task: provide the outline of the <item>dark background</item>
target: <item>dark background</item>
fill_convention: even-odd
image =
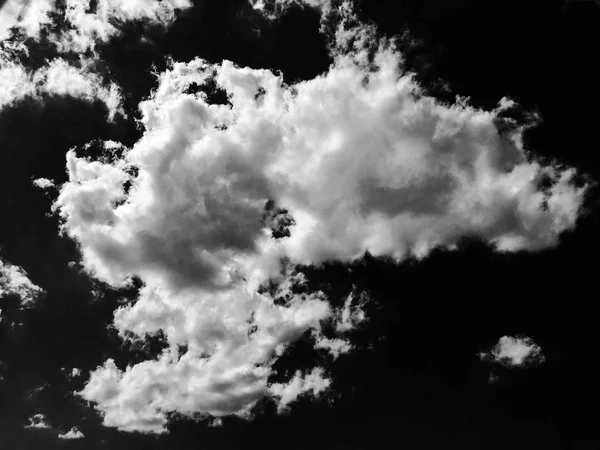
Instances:
[[[101,426],[101,417],[69,392],[82,387],[85,377],[71,384],[60,368],[81,367],[85,374],[111,356],[121,365],[146,358],[154,349],[126,348],[107,327],[120,297],[135,297],[135,290],[114,293],[79,273],[75,244],[57,235],[57,218],[48,215],[52,197],[31,185],[32,178],[45,177],[65,182],[64,151],[94,139],[115,139],[131,146],[141,133],[130,119],[106,123],[104,105],[48,96],[42,103],[27,99],[0,112],[0,244],[2,257],[27,271],[32,281],[48,291],[35,309],[19,311],[16,298],[3,298],[0,331],[0,444],[1,450],[66,448],[105,449],[224,449],[228,448],[339,449],[595,449],[600,447],[598,357],[600,338],[597,322],[598,190],[592,189],[576,231],[565,234],[558,248],[534,254],[497,255],[474,239],[465,239],[459,252],[438,251],[423,262],[409,261],[399,266],[368,257],[351,267],[335,265],[305,270],[312,286],[323,290],[339,303],[353,286],[368,290],[374,300],[366,306],[370,321],[354,335],[358,351],[327,365],[334,378],[335,402],[300,400],[288,416],[276,416],[269,401],[259,404],[254,422],[226,418],[222,428],[175,417],[168,436],[158,437],[122,433]],[[600,116],[600,6],[591,1],[517,0],[489,1],[447,0],[360,1],[362,20],[375,23],[387,37],[410,32],[411,39],[400,40],[408,70],[415,72],[428,93],[449,102],[457,95],[470,97],[473,105],[492,109],[503,95],[514,98],[527,109],[538,111],[544,122],[526,134],[527,146],[540,155],[574,165],[598,181],[600,173],[597,133]],[[310,78],[327,70],[330,61],[316,11],[292,6],[279,21],[269,22],[242,0],[200,0],[165,33],[142,24],[131,25],[122,36],[101,49],[104,73],[122,85],[130,111],[155,86],[150,66],[163,67],[166,53],[183,62],[199,56],[215,63],[227,58],[239,64],[282,71],[287,82]],[[492,367],[476,356],[503,335],[526,334],[540,345],[547,361],[539,367],[526,369],[493,368],[497,383],[487,383]],[[87,438],[79,441],[59,441],[54,431],[23,429],[28,417],[37,412],[45,413],[50,423],[65,430],[76,424]],[[277,365],[282,375],[311,364],[317,356],[302,339]],[[25,62],[34,68],[53,52],[47,44],[29,42],[32,52]],[[141,31],[150,34],[150,45],[138,42]],[[96,301],[91,289],[99,289],[103,295]],[[23,325],[10,327],[11,320]]]

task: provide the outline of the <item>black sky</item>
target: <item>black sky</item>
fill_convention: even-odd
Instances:
[[[332,401],[300,399],[289,415],[277,416],[268,401],[259,403],[254,421],[226,418],[222,428],[174,417],[167,435],[159,437],[124,433],[103,426],[97,412],[70,392],[83,387],[84,379],[70,383],[61,368],[80,367],[85,373],[112,357],[120,364],[148,358],[142,349],[127,348],[109,327],[119,299],[136,293],[111,291],[80,272],[76,244],[58,234],[58,219],[50,214],[51,196],[30,183],[39,176],[65,182],[65,151],[96,139],[113,139],[131,146],[141,135],[133,120],[107,123],[104,104],[48,95],[42,103],[26,99],[0,111],[0,248],[4,259],[25,269],[31,280],[48,292],[35,308],[20,311],[11,297],[2,299],[3,316],[0,331],[0,450],[71,448],[96,449],[371,449],[589,449],[600,448],[598,358],[600,343],[596,302],[600,240],[598,236],[598,191],[592,187],[576,230],[563,234],[559,247],[532,254],[498,254],[475,240],[465,239],[460,252],[435,251],[428,259],[397,264],[368,257],[351,266],[332,264],[305,270],[311,287],[324,290],[335,304],[354,286],[371,292],[374,301],[367,306],[368,323],[352,336],[359,350],[330,364],[334,382]],[[503,95],[514,98],[526,109],[538,111],[544,121],[525,135],[529,149],[579,168],[596,180],[600,179],[597,132],[600,121],[600,6],[592,1],[512,0],[483,2],[464,0],[365,0],[360,3],[360,19],[375,23],[387,37],[409,32],[410,38],[400,42],[408,71],[414,71],[428,93],[450,102],[455,95],[468,96],[473,105],[492,109]],[[318,11],[293,6],[277,21],[268,21],[244,0],[203,0],[181,16],[167,31],[132,24],[123,35],[101,48],[105,73],[121,85],[130,110],[156,86],[151,66],[164,67],[164,54],[184,62],[198,56],[215,63],[227,58],[240,65],[282,71],[286,82],[308,79],[326,71],[331,61],[320,29]],[[499,382],[488,383],[492,365],[481,361],[476,354],[494,345],[504,335],[529,335],[544,350],[545,364],[527,369],[494,367]],[[53,425],[83,430],[86,439],[63,442],[47,430],[26,429],[27,419],[41,411]],[[300,340],[288,357],[278,361],[280,374],[310,365],[318,355]],[[31,42],[30,66],[45,52],[43,44]],[[149,39],[145,44],[138,40],[143,28]],[[96,301],[93,290],[101,290],[102,298]]]

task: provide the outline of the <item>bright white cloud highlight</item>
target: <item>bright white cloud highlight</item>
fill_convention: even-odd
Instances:
[[[541,348],[529,338],[525,337],[518,337],[504,336],[499,339],[498,343],[487,352],[481,353],[480,357],[485,360],[490,360],[494,362],[508,367],[523,366],[527,366],[544,362],[545,358],[542,353]]]
[[[44,293],[43,289],[36,285],[28,278],[27,274],[23,269],[0,259],[0,298],[9,295],[15,295],[19,296],[23,305],[28,306],[32,304],[40,295]]]
[[[282,258],[293,264],[317,264],[330,260],[351,262],[365,253],[402,259],[411,253],[423,257],[437,245],[452,248],[464,235],[477,235],[502,251],[533,250],[556,246],[560,233],[574,227],[585,190],[574,185],[575,170],[542,165],[522,147],[520,127],[500,134],[496,126],[498,111],[481,111],[461,102],[449,107],[421,94],[412,77],[400,75],[401,57],[393,46],[382,42],[371,65],[366,50],[371,33],[360,29],[353,45],[349,30],[339,33],[335,62],[325,75],[287,87],[272,71],[240,68],[227,61],[215,66],[199,59],[186,63],[175,63],[159,77],[158,88],[140,107],[145,134],[130,150],[107,142],[108,158],[92,161],[70,150],[67,157],[68,182],[62,186],[55,207],[63,219],[63,231],[80,244],[83,265],[90,274],[114,287],[124,286],[133,275],[145,282],[136,303],[117,309],[113,323],[123,336],[164,333],[170,347],[156,359],[119,369],[111,359],[94,371],[80,395],[98,406],[106,425],[129,431],[164,433],[168,412],[219,417],[232,414],[246,417],[257,400],[272,396],[283,410],[301,394],[319,395],[331,382],[321,368],[298,374],[287,383],[269,384],[273,363],[296,340],[310,332],[315,346],[328,351],[335,357],[351,348],[344,335],[366,318],[354,294],[341,309],[334,311],[321,293],[295,294],[303,279],[280,267]],[[268,198],[288,210],[295,221],[289,238],[274,240],[261,221]],[[215,74],[215,82],[228,92],[231,105],[209,105],[203,95],[185,93],[190,83],[202,84]],[[258,287],[271,278],[280,285],[277,294],[258,293]],[[322,336],[322,322],[334,321],[337,336]],[[538,187],[543,177],[553,181],[546,191]],[[355,48],[348,53],[341,50],[346,45]],[[500,109],[511,106],[503,99]]]
[[[72,429],[67,432],[63,434],[58,434],[58,438],[63,439],[70,440],[77,439],[81,439],[85,437],[83,433],[75,427],[72,428]]]

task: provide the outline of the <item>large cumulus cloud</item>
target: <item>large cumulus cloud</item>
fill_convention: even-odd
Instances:
[[[412,253],[423,258],[435,246],[453,247],[462,236],[475,235],[503,251],[534,250],[556,246],[560,233],[574,227],[586,188],[574,185],[575,170],[542,165],[522,147],[522,128],[513,124],[499,131],[499,114],[512,105],[504,99],[495,111],[478,110],[461,101],[449,106],[421,94],[411,75],[401,75],[401,56],[390,42],[373,42],[369,31],[338,32],[338,47],[331,69],[319,77],[289,86],[271,71],[236,67],[231,61],[213,65],[201,59],[175,64],[159,76],[157,89],[140,106],[144,136],[130,149],[113,142],[105,143],[105,155],[93,161],[82,152],[70,151],[67,158],[69,181],[62,186],[55,207],[63,219],[63,231],[79,243],[84,267],[93,276],[117,288],[136,276],[144,283],[136,302],[116,310],[114,323],[125,339],[163,332],[169,345],[158,358],[120,369],[111,359],[94,371],[80,395],[96,404],[107,425],[130,431],[163,433],[170,411],[190,415],[247,415],[258,399],[273,396],[282,411],[301,394],[320,395],[330,384],[327,373],[319,366],[284,383],[269,383],[274,363],[290,344],[310,331],[315,346],[336,356],[352,348],[344,334],[365,318],[360,311],[361,295],[351,295],[341,311],[331,307],[322,294],[302,292],[303,278],[293,272],[294,264],[317,264],[330,260],[350,262],[367,252],[400,260]],[[289,210],[290,236],[276,240],[262,219],[267,200]],[[228,93],[229,104],[210,104],[206,95],[194,88],[211,80]],[[324,336],[321,324],[332,321],[336,336]],[[275,293],[258,288],[270,280],[280,285]]]

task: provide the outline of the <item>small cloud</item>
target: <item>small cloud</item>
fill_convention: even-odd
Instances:
[[[46,189],[51,188],[55,186],[55,182],[53,180],[45,178],[39,178],[34,180],[33,179],[33,184],[38,187],[42,189]]]
[[[308,394],[317,397],[329,388],[331,383],[330,379],[324,376],[324,372],[322,368],[318,367],[313,369],[310,373],[302,374],[298,371],[292,379],[287,383],[279,383],[271,385],[270,389],[274,396],[278,398],[278,412],[286,411],[291,403],[297,400],[299,396]]]
[[[81,375],[82,371],[80,368],[75,368],[75,367],[70,369],[66,367],[61,368],[62,372],[66,373],[69,378],[73,378],[78,377]]]
[[[335,331],[339,336],[333,338],[329,338],[323,335],[319,329],[312,332],[315,339],[315,348],[328,351],[335,361],[340,355],[348,353],[355,348],[345,337],[340,337],[355,329],[362,323],[366,321],[366,314],[363,308],[369,300],[369,295],[365,292],[360,292],[352,291],[346,299],[343,306],[334,313],[334,321],[333,323]]]
[[[27,391],[26,396],[27,399],[30,400],[34,399],[37,396],[49,385],[45,384],[36,387]]]
[[[26,272],[21,268],[13,265],[0,259],[0,297],[7,295],[18,295],[21,299],[21,303],[25,306],[31,304],[38,296],[44,292],[41,288],[34,284],[28,277]]]
[[[341,311],[339,312],[336,325],[336,332],[345,332],[350,331],[367,318],[363,309],[368,300],[368,295],[364,292],[357,295],[357,293],[353,292],[347,298]]]
[[[287,8],[295,4],[296,5],[311,7],[321,11],[323,14],[328,12],[337,5],[338,6],[345,2],[333,0],[255,0],[250,0],[250,3],[254,9],[260,11],[268,18],[272,20],[280,17]]]
[[[331,354],[334,359],[336,359],[342,354],[350,352],[354,348],[347,340],[339,338],[330,339],[323,336],[317,336],[315,346],[315,348],[327,350]]]
[[[221,418],[214,418],[213,420],[209,422],[208,426],[213,428],[220,427],[223,425],[223,422]]]
[[[498,103],[498,107],[494,110],[497,112],[505,111],[515,107],[517,103],[513,100],[507,97],[503,97]]]
[[[531,339],[527,337],[516,337],[504,336],[499,339],[498,343],[486,352],[483,352],[479,355],[481,359],[493,362],[508,367],[526,367],[543,363],[545,359],[539,346]]]
[[[488,380],[489,384],[493,384],[497,383],[500,379],[500,377],[492,370],[489,375]]]
[[[21,100],[28,97],[41,101],[45,95],[56,95],[77,98],[91,102],[100,100],[107,106],[109,120],[113,120],[117,113],[123,114],[121,94],[120,88],[114,83],[105,83],[100,75],[94,71],[94,61],[83,58],[78,62],[70,62],[59,57],[46,62],[44,66],[32,72],[11,55],[0,49],[0,109],[12,105]]]
[[[67,432],[63,434],[59,434],[57,438],[70,440],[75,439],[81,439],[85,437],[83,433],[79,431],[77,427],[73,427],[72,429]]]
[[[26,425],[25,428],[46,429],[50,429],[51,427],[48,423],[46,418],[44,414],[35,414],[35,415],[29,418],[29,425]]]

